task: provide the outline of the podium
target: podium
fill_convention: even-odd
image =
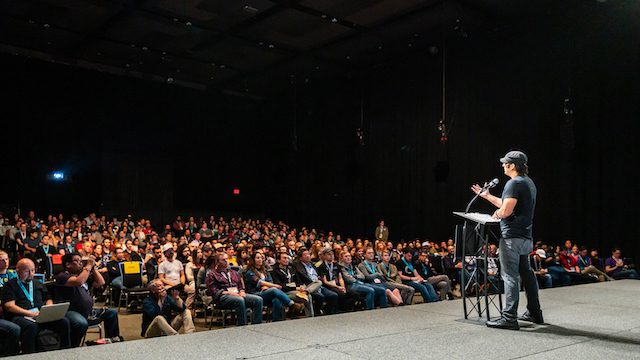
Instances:
[[[502,310],[502,297],[503,287],[500,279],[491,279],[488,273],[488,267],[489,261],[496,261],[497,259],[488,257],[488,250],[489,240],[492,239],[498,242],[500,238],[494,231],[501,221],[493,218],[489,214],[461,212],[452,212],[455,216],[465,219],[461,234],[456,230],[456,256],[462,260],[461,281],[461,290],[465,320],[475,311],[480,319],[484,315],[490,321],[490,306],[501,312]]]

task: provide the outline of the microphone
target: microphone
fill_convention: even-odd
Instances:
[[[485,183],[482,189],[482,191],[484,191],[494,187],[499,183],[499,179],[498,178],[494,178],[494,179],[487,183]]]
[[[472,199],[468,204],[466,208],[465,213],[468,213],[471,206],[474,202],[479,196],[482,193],[486,191],[491,188],[495,187],[499,182],[499,178],[495,178],[486,184],[486,181],[484,185],[481,189]]]

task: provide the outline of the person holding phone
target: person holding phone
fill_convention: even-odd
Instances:
[[[160,279],[155,279],[149,283],[150,296],[143,301],[142,310],[143,314],[141,334],[144,338],[156,337],[164,335],[177,335],[181,329],[185,334],[194,332],[195,328],[190,310],[186,306],[186,305],[179,295],[180,292],[179,287],[185,285],[181,284],[168,288],[166,288]]]
[[[62,260],[64,270],[55,276],[56,284],[55,298],[57,302],[70,302],[70,306],[66,316],[71,326],[71,346],[79,346],[90,324],[105,322],[105,334],[107,338],[119,337],[119,324],[117,310],[105,308],[94,308],[94,301],[89,288],[100,289],[106,282],[98,270],[93,255],[83,259],[79,253],[72,253],[63,255]]]

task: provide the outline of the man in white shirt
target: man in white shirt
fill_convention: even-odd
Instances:
[[[186,281],[183,264],[175,258],[173,247],[171,243],[165,243],[162,247],[165,259],[158,267],[158,277],[163,283],[167,287],[178,285],[180,283],[185,284]]]

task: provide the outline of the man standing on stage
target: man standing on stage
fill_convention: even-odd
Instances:
[[[538,296],[538,287],[535,275],[529,266],[528,255],[533,251],[533,239],[532,235],[533,219],[537,190],[534,183],[528,176],[527,156],[522,151],[510,151],[500,160],[505,174],[511,178],[505,185],[501,198],[492,195],[477,184],[472,186],[472,191],[498,208],[494,213],[493,217],[501,220],[500,225],[502,235],[499,248],[499,255],[505,291],[505,305],[500,319],[485,323],[489,327],[515,330],[519,329],[518,320],[533,322],[539,324],[544,323]],[[527,298],[527,311],[518,319],[517,314],[519,294],[520,276],[522,278]]]

